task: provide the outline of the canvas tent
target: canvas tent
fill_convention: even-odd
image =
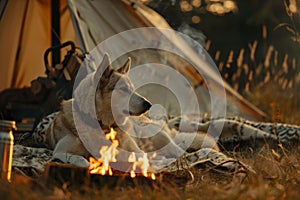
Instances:
[[[20,88],[29,85],[31,80],[44,74],[45,68],[44,69],[43,55],[45,50],[56,42],[62,43],[69,40],[74,41],[82,49],[88,52],[92,50],[95,46],[109,37],[121,32],[135,28],[146,27],[159,27],[170,28],[163,18],[152,10],[138,3],[133,4],[132,1],[124,0],[99,0],[95,1],[87,0],[45,0],[41,1],[27,0],[20,1],[16,0],[2,0],[0,4],[0,54],[1,66],[0,71],[1,77],[0,82],[0,90],[8,88]],[[261,120],[265,118],[264,113],[243,98],[228,85],[225,83],[225,88],[228,99],[230,103],[229,110],[236,115],[240,115]],[[149,53],[141,52],[132,52],[128,54],[133,58],[134,64],[141,64],[137,61],[149,62],[155,60],[168,60],[168,64],[172,65],[175,69],[187,67],[187,64],[183,62],[177,62],[175,58],[171,58],[164,55],[164,52],[156,52],[150,50]],[[203,92],[201,88],[199,91],[202,107],[208,107],[206,103],[208,92]],[[192,50],[181,42],[176,43],[177,39],[174,43],[185,52],[191,52]],[[183,74],[189,70],[182,70],[183,75],[188,77],[192,81],[201,81],[191,73]],[[199,66],[213,80],[214,74],[207,66]],[[59,27],[53,27],[53,20],[59,20]],[[53,12],[54,6],[59,11],[59,15]],[[157,87],[155,93],[160,93]],[[150,36],[144,35],[145,40]],[[159,94],[158,97],[163,95]]]

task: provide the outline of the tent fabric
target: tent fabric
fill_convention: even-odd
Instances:
[[[154,27],[171,29],[167,22],[157,13],[151,9],[135,1],[134,7],[130,5],[131,1],[122,1],[123,3],[117,0],[113,0],[108,2],[104,0],[100,0],[96,1],[90,1],[86,2],[82,1],[69,1],[74,9],[73,12],[78,14],[76,19],[84,39],[84,47],[89,51],[110,36],[133,28],[148,27]],[[230,113],[236,115],[241,115],[241,113],[246,113],[250,116],[255,116],[262,121],[263,117],[257,117],[265,115],[261,111],[248,102],[228,85],[228,84],[221,82],[216,73],[210,66],[201,59],[197,55],[188,45],[174,34],[173,35],[167,32],[166,38],[173,42],[177,48],[181,49],[184,54],[192,60],[194,64],[198,65],[204,73],[209,74],[210,78],[219,84],[214,87],[224,86],[227,92],[227,97],[231,102],[227,108]],[[186,67],[190,67],[190,63],[185,63],[177,59],[173,56],[169,57],[162,52],[156,51],[149,53],[144,53],[148,51],[133,52],[125,55],[130,56],[133,61],[133,65],[139,65],[152,62],[157,62],[171,65],[185,75],[188,70],[183,69]],[[211,108],[210,107],[211,105],[209,101],[204,102],[205,96],[209,96],[208,92],[198,89],[199,100],[202,101],[200,109],[205,112],[210,112]],[[125,45],[131,40],[126,38],[123,44],[118,44],[117,49],[113,49],[112,44],[103,45],[102,47],[113,54],[117,54],[120,50],[119,48],[129,48]],[[144,91],[139,91],[145,96],[150,99],[156,99],[160,97],[159,102],[167,101],[166,92],[161,93],[165,95],[156,95],[150,91],[147,93]],[[151,35],[134,35],[133,32],[131,42],[135,38],[142,37],[145,41],[159,38],[159,36]],[[161,91],[160,87],[151,88],[152,91]],[[105,50],[101,49],[99,54],[103,55]],[[114,15],[109,14],[113,11]],[[169,99],[173,98],[172,94]],[[97,27],[93,26],[97,23]],[[165,102],[165,105],[170,103]],[[192,84],[196,85],[198,82]],[[172,111],[177,110],[173,108]],[[164,34],[163,30],[161,33]]]
[[[0,72],[2,76],[0,82],[0,90],[7,88],[20,88],[25,86],[29,86],[31,80],[35,79],[36,77],[44,75],[45,69],[43,58],[44,51],[51,46],[51,9],[50,11],[51,1],[35,1],[29,0],[15,1],[13,0],[8,2],[0,22],[0,57],[1,63]],[[75,41],[75,35],[67,5],[65,1],[61,1],[61,32],[60,39],[62,43],[68,40],[71,40]]]
[[[0,22],[0,53],[1,65],[0,72],[3,77],[1,79],[0,90],[13,87],[18,88],[29,86],[31,80],[43,75],[45,70],[43,59],[43,55],[46,49],[51,46],[51,0],[38,1],[28,0],[18,1],[10,0],[7,4]],[[61,43],[70,40],[78,42],[79,47],[89,52],[97,45],[111,36],[121,32],[135,28],[150,27],[170,28],[166,21],[158,14],[144,5],[128,0],[104,0],[90,1],[60,0],[61,18],[61,30],[60,39]],[[149,50],[147,51],[135,51],[123,56],[131,56],[133,61],[133,65],[155,62],[166,64],[170,64],[176,69],[191,79],[192,84],[196,85],[200,81],[194,73],[189,70],[190,64],[165,54],[164,52]],[[228,98],[231,102],[230,110],[233,114],[252,117],[260,120],[264,119],[264,113],[259,110],[244,99],[228,85],[225,84]],[[170,36],[166,35],[172,41],[198,65],[202,65],[201,61],[193,51],[177,37],[170,38]],[[202,104],[206,110],[209,110],[210,104],[207,91],[200,89],[198,91]],[[217,80],[213,71],[212,72],[206,64],[201,67],[213,80]],[[141,37],[147,39],[150,37],[155,39],[155,35],[138,35],[130,37]],[[126,58],[120,58],[116,62],[121,62]],[[164,96],[163,100],[169,99]],[[122,48],[126,48],[125,44]],[[113,51],[113,47],[109,47]],[[102,55],[106,52],[101,52]]]
[[[73,13],[77,16],[76,19],[79,24],[80,31],[83,36],[84,44],[84,48],[88,51],[90,51],[101,42],[113,35],[130,29],[142,27],[146,25],[143,21],[138,18],[131,7],[119,0],[113,0],[109,1],[105,0],[89,1],[82,1],[68,0],[68,3]]]

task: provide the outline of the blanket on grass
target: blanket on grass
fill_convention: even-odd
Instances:
[[[197,167],[221,170],[228,172],[234,172],[252,169],[238,160],[229,156],[231,153],[237,151],[245,151],[252,152],[259,151],[267,146],[269,150],[272,149],[279,153],[285,153],[284,150],[289,150],[299,145],[300,141],[300,127],[296,125],[283,124],[279,123],[269,123],[249,121],[238,117],[226,118],[218,118],[212,119],[208,118],[204,119],[194,119],[181,117],[174,120],[170,123],[171,127],[179,129],[180,125],[184,127],[185,131],[189,130],[195,130],[195,126],[200,132],[207,132],[209,126],[214,125],[223,124],[222,134],[217,138],[220,151],[212,150],[214,149],[203,148],[194,152],[188,153],[179,158],[160,158],[153,161],[153,169],[159,169],[159,171],[174,171],[187,169],[193,167]],[[18,171],[21,173],[25,170],[27,174],[39,175],[43,172],[47,163],[51,161],[52,151],[45,148],[37,148],[19,145],[14,145],[13,164],[13,169]],[[164,166],[165,162],[172,163],[167,166]]]

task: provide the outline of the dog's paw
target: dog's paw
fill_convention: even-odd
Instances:
[[[80,167],[85,167],[85,168],[89,167],[89,163],[84,157],[75,155],[71,155],[73,156],[70,156],[69,163]]]
[[[85,168],[89,167],[89,162],[83,156],[75,155],[68,153],[55,153],[53,156],[52,160],[59,160],[63,162],[64,163],[71,164],[79,167],[83,167]]]
[[[179,126],[182,119],[181,117],[175,117],[177,118],[170,119],[168,122],[169,129],[170,127],[172,129],[173,128],[177,130],[179,129]]]

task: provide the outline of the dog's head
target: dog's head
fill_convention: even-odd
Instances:
[[[111,66],[109,57],[106,53],[100,65],[94,75],[94,81],[100,80],[98,83],[95,97],[97,118],[105,125],[109,126],[115,123],[116,119],[113,118],[123,118],[121,117],[127,114],[134,115],[139,115],[147,111],[151,107],[151,103],[141,96],[135,92],[134,86],[127,75],[131,65],[131,60],[130,58],[126,61],[124,65],[117,69],[115,69]],[[130,106],[126,105],[130,96],[129,105]],[[105,67],[106,68],[103,73],[101,73]],[[112,98],[114,93],[114,98]]]

